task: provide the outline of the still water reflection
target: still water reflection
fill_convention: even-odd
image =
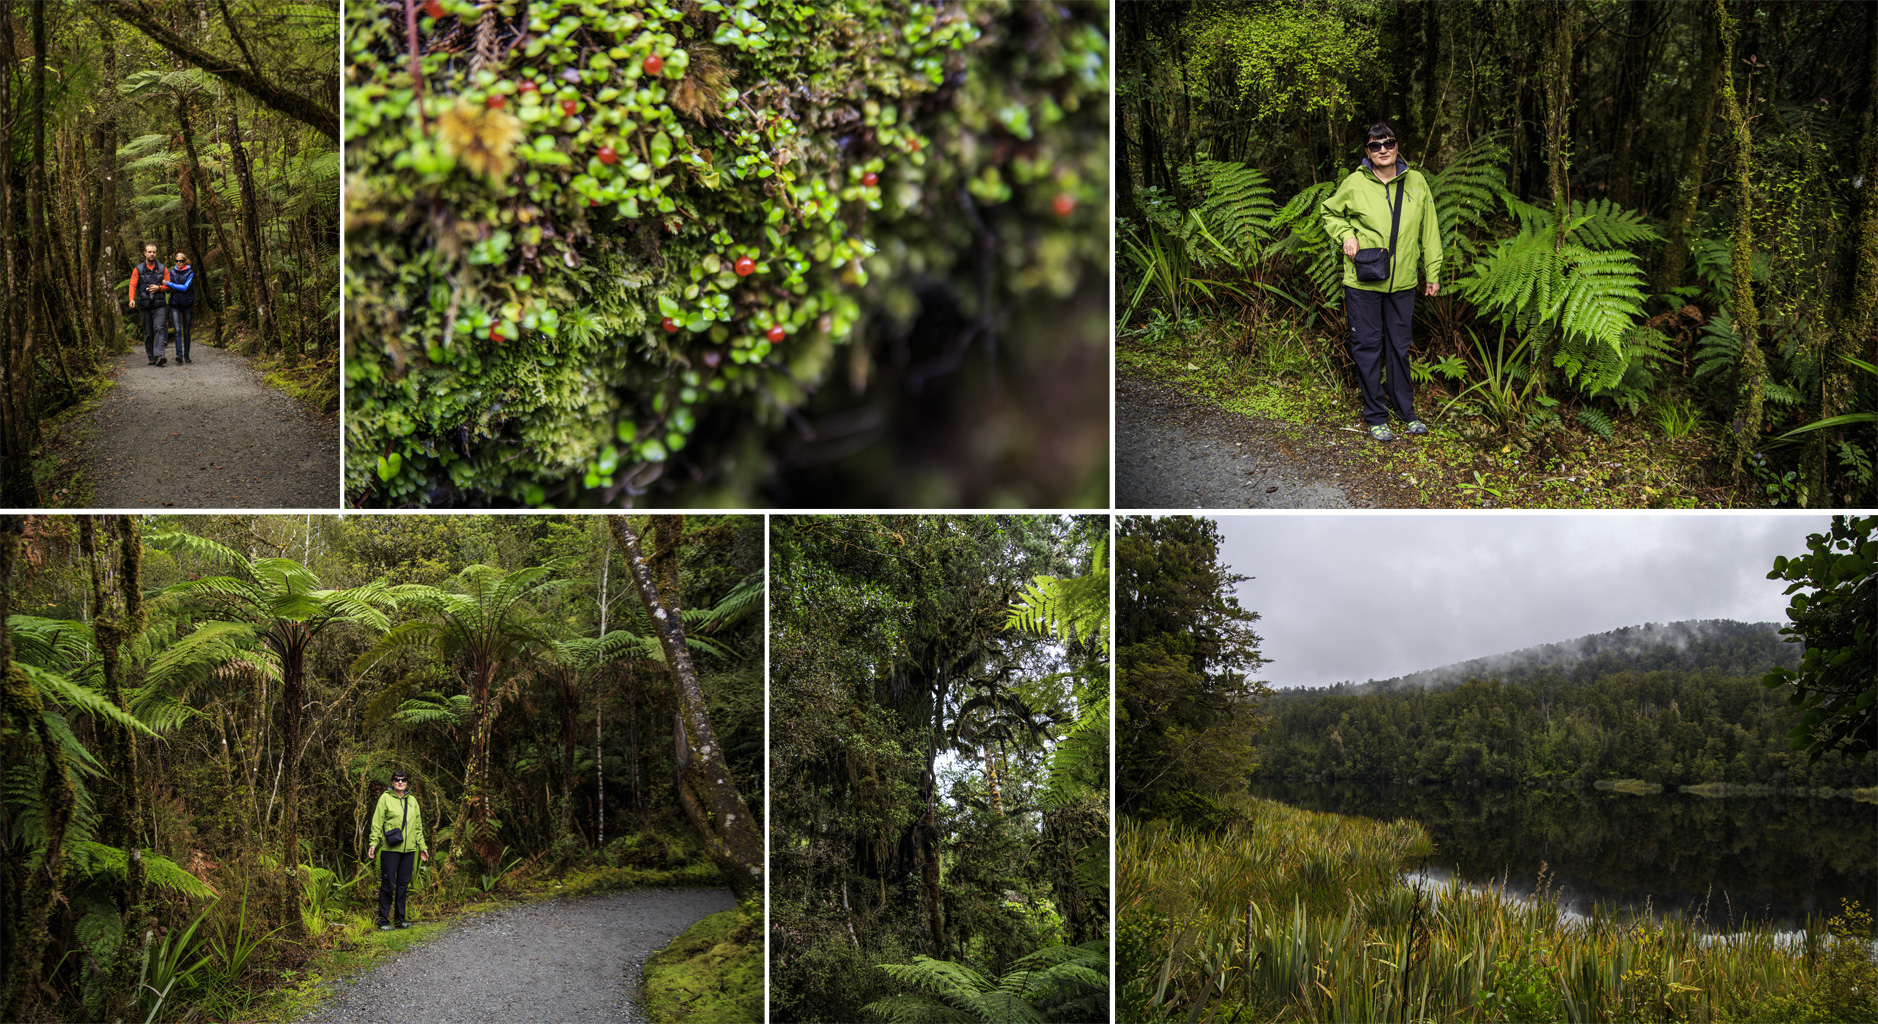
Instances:
[[[1814,912],[1837,913],[1842,897],[1878,908],[1878,806],[1842,798],[1738,797],[1715,799],[1677,793],[1643,797],[1611,792],[1334,783],[1268,783],[1253,785],[1252,794],[1307,809],[1382,819],[1411,818],[1424,824],[1436,849],[1423,868],[1436,879],[1450,875],[1470,884],[1504,880],[1509,891],[1525,895],[1533,890],[1542,862],[1550,867],[1564,910],[1587,914],[1593,903],[1690,915],[1703,911],[1708,925],[1724,930],[1745,923],[1795,928]]]

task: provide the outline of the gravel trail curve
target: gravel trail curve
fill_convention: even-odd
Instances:
[[[299,1024],[467,1024],[633,1022],[646,1020],[636,1003],[642,964],[686,928],[712,913],[735,908],[735,898],[726,890],[633,890],[575,899],[554,899],[475,917],[455,926],[435,940],[414,947],[358,977],[335,982],[335,994]]]
[[[338,508],[339,431],[337,417],[315,415],[278,390],[268,387],[246,356],[197,341],[192,346],[190,364],[180,364],[172,353],[168,366],[150,366],[141,344],[117,358],[111,372],[117,382],[97,409],[98,440],[90,461],[94,507],[131,509],[190,508]]]

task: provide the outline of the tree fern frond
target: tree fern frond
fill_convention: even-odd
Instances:
[[[82,662],[88,657],[94,641],[91,626],[74,620],[52,619],[21,615],[10,615],[5,623],[13,646],[15,659],[24,663],[54,670],[66,670]]]
[[[64,675],[36,667],[15,662],[13,666],[20,670],[45,701],[64,707],[77,709],[152,738],[156,736],[146,725],[131,714],[119,708],[100,692],[70,680]]]
[[[1607,199],[1574,200],[1569,204],[1568,215],[1573,225],[1567,233],[1572,240],[1595,249],[1630,249],[1637,243],[1662,241],[1663,236],[1639,214],[1618,206]]]
[[[1275,210],[1265,175],[1258,170],[1238,163],[1207,160],[1181,166],[1179,173],[1183,186],[1199,200],[1193,210],[1206,231],[1230,253],[1238,255],[1237,265],[1245,266],[1271,239],[1271,223]],[[1185,233],[1193,256],[1204,263],[1220,262],[1218,251],[1194,245],[1190,227]]]
[[[1724,309],[1704,325],[1702,337],[1698,340],[1692,377],[1697,380],[1710,373],[1728,370],[1738,363],[1741,351],[1742,339],[1732,322],[1732,316]]]
[[[91,841],[68,844],[74,868],[85,874],[102,876],[121,882],[128,871],[125,850]],[[198,878],[167,858],[145,851],[142,855],[147,881],[186,896],[211,899],[218,895]]]
[[[1768,378],[1762,381],[1762,390],[1766,399],[1785,406],[1792,406],[1802,404],[1806,398],[1798,391],[1787,384]]]

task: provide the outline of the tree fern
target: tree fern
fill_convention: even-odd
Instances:
[[[1316,287],[1320,297],[1334,309],[1341,304],[1342,254],[1324,231],[1318,213],[1319,206],[1335,190],[1336,182],[1318,182],[1299,192],[1272,219],[1271,226],[1274,233],[1289,231],[1269,249],[1273,253],[1290,253],[1300,260],[1306,275]]]
[[[1443,264],[1450,278],[1458,276],[1457,270],[1473,255],[1474,245],[1462,228],[1485,229],[1488,220],[1510,196],[1505,187],[1506,167],[1509,157],[1502,133],[1493,133],[1476,140],[1439,171],[1428,175],[1434,198],[1444,253]]]
[[[1181,184],[1197,201],[1193,209],[1208,232],[1230,252],[1240,254],[1236,264],[1242,266],[1255,259],[1271,239],[1271,221],[1276,211],[1264,173],[1242,164],[1209,160],[1203,160],[1180,167]],[[1186,236],[1193,256],[1203,262],[1217,262],[1216,253],[1194,245],[1190,221]]]
[[[1066,643],[1080,639],[1086,642],[1099,642],[1104,653],[1108,651],[1108,597],[1109,571],[1106,557],[1107,537],[1096,542],[1092,559],[1093,571],[1082,576],[1067,579],[1038,574],[1011,607],[1006,618],[1006,628],[1055,637]]]
[[[916,991],[872,1002],[863,1011],[897,1024],[922,1024],[928,1022],[1026,1022],[1081,1021],[1103,1019],[1107,1009],[1107,973],[1106,939],[1077,946],[1047,946],[1014,962],[1010,971],[997,981],[965,965],[916,955],[911,964],[887,964],[879,966],[893,981]]]

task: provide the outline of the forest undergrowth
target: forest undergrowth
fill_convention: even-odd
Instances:
[[[1691,915],[1656,918],[1597,909],[1584,919],[1560,920],[1558,895],[1542,868],[1536,896],[1515,897],[1499,886],[1414,888],[1401,875],[1433,850],[1425,830],[1412,820],[1383,822],[1308,811],[1235,793],[1212,800],[1192,794],[1123,824],[1117,838],[1118,1009],[1122,1020],[1212,1021],[1864,1021],[1878,1013],[1878,961],[1873,961],[1870,913],[1849,903],[1833,916],[1818,915],[1796,936],[1780,936],[1771,927],[1709,920],[1706,907]]]

